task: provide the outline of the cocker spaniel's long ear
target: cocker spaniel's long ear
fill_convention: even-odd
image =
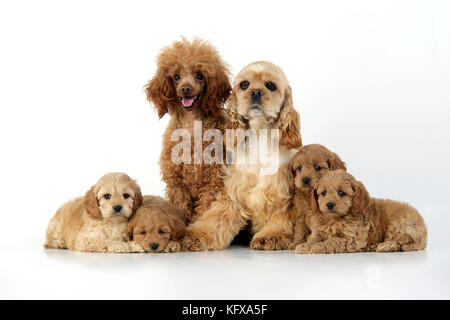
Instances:
[[[352,187],[355,193],[352,200],[352,206],[349,213],[355,216],[363,216],[367,214],[367,210],[370,203],[370,196],[368,192],[362,183],[358,181],[354,180],[353,182],[352,180]]]
[[[206,76],[205,78],[206,84],[204,92],[204,96],[202,106],[202,110],[204,114],[209,115],[218,113],[221,110],[223,110],[225,102],[230,95],[231,87],[228,70],[222,66],[218,68],[213,76]]]
[[[177,240],[184,236],[184,235],[186,231],[186,225],[181,221],[180,220],[173,217],[171,217],[171,239],[173,240]]]
[[[171,78],[164,74],[162,70],[158,70],[156,74],[144,87],[144,91],[146,92],[147,100],[152,103],[155,107],[157,111],[159,118],[162,118],[169,110],[170,105],[176,100],[176,93]]]
[[[87,191],[84,197],[83,202],[83,206],[86,211],[87,214],[92,218],[98,220],[102,219],[102,217],[97,198],[95,192],[95,185],[94,185]]]
[[[285,146],[289,148],[300,148],[302,145],[302,141],[300,131],[300,117],[298,113],[293,106],[292,91],[291,87],[288,85],[285,91],[284,97],[284,101],[280,112],[276,127],[280,130],[280,144]]]
[[[134,214],[138,208],[142,205],[143,199],[143,198],[140,187],[139,186],[135,181],[134,184],[134,199],[132,211]]]
[[[343,169],[345,172],[346,170],[346,165],[336,153],[332,152],[331,151],[330,157],[327,161],[330,170],[334,170]]]

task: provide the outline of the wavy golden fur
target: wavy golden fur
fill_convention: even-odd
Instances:
[[[46,233],[45,248],[69,249],[78,251],[99,252],[134,252],[139,250],[135,244],[128,241],[127,222],[141,204],[142,198],[140,188],[129,176],[123,173],[110,173],[105,175],[93,186],[86,192],[85,196],[74,199],[60,207],[50,221]]]
[[[192,251],[205,250],[218,250],[227,248],[231,241],[245,225],[250,224],[250,231],[253,236],[250,246],[252,249],[271,250],[286,249],[291,241],[293,232],[293,224],[286,211],[289,206],[293,190],[289,182],[289,172],[288,163],[296,151],[301,145],[300,124],[300,117],[293,105],[291,88],[282,70],[274,64],[264,61],[259,61],[248,65],[237,75],[232,94],[226,103],[230,114],[230,127],[240,129],[279,129],[279,154],[275,155],[279,161],[274,173],[265,175],[261,173],[265,167],[261,164],[236,164],[225,167],[224,190],[218,194],[217,199],[206,212],[193,223],[188,226],[185,236],[182,240],[183,249]]]
[[[335,253],[373,251],[382,252],[424,250],[427,243],[427,231],[425,223],[422,217],[416,209],[405,203],[384,199],[372,199],[362,183],[343,170],[336,170],[328,173],[321,178],[311,194],[312,214],[308,222],[311,233],[306,243],[299,244],[296,248],[296,253]]]
[[[226,116],[223,106],[231,91],[228,68],[212,45],[205,41],[195,38],[191,43],[184,38],[162,49],[157,59],[157,70],[155,76],[149,81],[145,87],[147,98],[155,107],[160,118],[169,113],[171,117],[169,124],[163,136],[163,145],[159,162],[163,181],[166,183],[166,195],[170,202],[185,210],[188,220],[208,209],[216,193],[223,188],[223,182],[220,176],[220,164],[176,164],[172,162],[171,156],[172,148],[180,142],[171,140],[172,132],[177,129],[187,129],[191,135],[191,143],[193,147],[193,136],[194,121],[202,121],[202,133],[209,129],[218,129],[223,133],[226,122]],[[203,150],[209,144],[203,141]]]

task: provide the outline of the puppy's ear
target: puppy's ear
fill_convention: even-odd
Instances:
[[[223,110],[225,102],[229,96],[231,91],[231,86],[229,78],[229,73],[227,69],[223,66],[219,66],[216,71],[214,76],[205,77],[206,84],[204,92],[204,98],[202,105],[201,105],[203,113],[207,115],[218,113],[221,110]]]
[[[317,188],[315,187],[313,187],[311,192],[311,196],[310,201],[311,209],[314,213],[315,212],[319,211],[318,202]]]
[[[158,70],[156,74],[144,87],[144,91],[146,92],[147,100],[153,104],[157,111],[159,118],[162,118],[169,110],[169,108],[176,98],[176,94],[174,86],[171,79],[161,70]]]
[[[134,184],[134,198],[133,207],[132,209],[133,213],[142,205],[143,199],[143,198],[140,187],[139,186],[135,181]]]
[[[349,213],[355,216],[363,216],[367,214],[367,210],[370,202],[370,196],[368,192],[362,183],[358,181],[354,180],[353,182],[352,180],[352,187],[355,193],[352,200],[352,206]]]
[[[335,170],[342,169],[346,171],[346,165],[340,158],[336,153],[332,152],[330,153],[330,157],[327,161],[330,170]]]
[[[132,219],[128,221],[127,226],[127,234],[130,242],[131,241],[133,240],[134,222],[134,216]]]
[[[173,240],[177,240],[184,236],[186,229],[186,224],[181,221],[180,220],[173,217],[171,217],[171,239]]]
[[[300,133],[300,117],[298,113],[295,109],[293,105],[292,90],[290,86],[288,86],[285,91],[283,105],[281,110],[279,116],[276,127],[280,130],[280,144],[288,147],[289,148],[298,148],[302,146],[302,141]]]
[[[83,206],[86,211],[86,212],[91,218],[99,220],[102,219],[101,210],[100,212],[98,201],[95,192],[95,185],[94,185],[87,191],[84,197],[83,202]]]

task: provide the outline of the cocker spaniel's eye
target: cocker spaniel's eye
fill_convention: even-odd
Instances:
[[[243,81],[240,83],[240,87],[242,90],[246,90],[249,86],[249,82],[247,81]]]
[[[267,82],[265,85],[267,89],[269,89],[270,91],[274,91],[278,88],[271,82]]]
[[[144,231],[140,232],[141,235],[145,235],[146,233],[146,231]]]
[[[105,194],[103,197],[108,200],[111,199],[111,194]]]
[[[299,165],[297,168],[298,171],[301,171],[302,169],[302,165]]]
[[[127,193],[124,193],[123,196],[126,200],[128,198],[131,196]]]
[[[321,194],[324,196],[325,196],[327,192],[325,191],[324,190]]]
[[[323,168],[321,166],[317,165],[313,168],[317,171],[319,171]]]
[[[346,193],[342,191],[339,191],[338,194],[341,198],[342,197],[346,195]]]
[[[173,79],[176,81],[178,81],[182,78],[177,74],[175,75],[174,75]]]
[[[204,77],[201,73],[197,73],[196,78],[198,80],[203,80],[204,78]]]

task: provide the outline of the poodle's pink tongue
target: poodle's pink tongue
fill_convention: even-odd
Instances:
[[[184,107],[191,107],[193,105],[195,98],[196,97],[187,98],[189,97],[183,97],[182,99],[182,103]]]

